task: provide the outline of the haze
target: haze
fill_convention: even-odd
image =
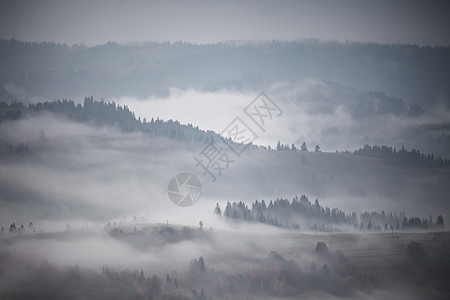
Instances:
[[[403,43],[423,45],[448,45],[450,41],[446,28],[450,28],[448,1],[356,1],[352,0],[336,1],[255,1],[251,0],[243,1],[129,1],[125,3],[121,1],[24,1],[2,1],[0,33],[1,38],[31,41],[50,41],[69,44],[82,43],[89,45],[95,45],[111,41],[124,42],[147,41],[185,41],[195,43],[212,43],[229,40],[288,40],[314,37],[323,40],[354,41],[384,43]]]
[[[450,33],[450,5],[443,1],[41,1],[1,1],[0,13],[0,299],[393,299],[449,299],[450,260],[448,255],[450,207]]]

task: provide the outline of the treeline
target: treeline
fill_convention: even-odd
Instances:
[[[352,152],[350,151],[336,151],[336,153],[342,153],[362,156],[379,158],[391,163],[404,166],[409,165],[418,165],[432,167],[439,167],[450,166],[450,160],[446,158],[442,158],[431,153],[427,154],[422,153],[418,150],[413,148],[413,149],[409,151],[402,146],[401,150],[394,147],[384,146],[386,145],[380,146],[377,145],[371,146],[367,144],[362,148],[360,148]],[[291,146],[288,144],[282,144],[279,140],[276,147],[276,151],[297,151],[308,152],[308,148],[305,142],[303,142],[299,149],[293,142]],[[320,145],[316,145],[313,152],[321,152]]]
[[[360,215],[360,229],[375,230],[384,230],[384,231],[417,229],[428,230],[441,230],[445,228],[444,220],[441,214],[434,221],[431,214],[428,218],[412,217],[408,218],[404,212],[398,214],[390,212],[391,213],[387,214],[383,211],[381,213],[377,212],[365,212]]]
[[[166,137],[179,140],[208,143],[219,136],[212,131],[204,131],[190,124],[184,125],[177,121],[170,120],[165,121],[158,118],[149,120],[146,119],[136,118],[134,112],[130,111],[128,107],[119,105],[113,102],[96,101],[91,97],[86,97],[83,104],[76,104],[70,100],[59,100],[48,102],[30,104],[26,106],[19,102],[10,103],[0,102],[0,123],[6,120],[16,120],[27,115],[34,115],[45,111],[63,115],[72,120],[78,122],[85,122],[101,126],[115,126],[125,132],[143,132],[149,134]],[[26,145],[5,145],[6,148],[12,151],[23,151]]]
[[[291,146],[288,145],[290,144],[282,144],[279,140],[277,143],[276,150],[279,151],[297,151],[308,152],[308,148],[305,142],[303,142],[299,149],[297,148],[293,142]],[[318,145],[316,145],[314,149],[314,152],[321,152],[320,146]]]
[[[32,222],[29,222],[27,230],[22,223],[20,226],[16,226],[15,222],[11,224],[10,223],[9,232],[12,233],[20,233],[18,234],[25,233],[36,233],[36,229]],[[4,227],[1,227],[0,232],[2,234],[6,233]]]
[[[450,165],[450,159],[440,157],[433,154],[425,154],[420,152],[419,150],[413,149],[409,151],[404,148],[404,146],[400,149],[396,149],[395,147],[381,146],[376,145],[372,146],[366,144],[363,148],[358,149],[353,152],[354,155],[358,155],[363,156],[380,158],[389,162],[404,165],[410,165],[410,164],[435,167],[448,166]]]
[[[386,231],[415,229],[432,230],[441,230],[445,228],[444,221],[442,215],[438,216],[435,223],[431,215],[427,218],[412,217],[408,218],[404,212],[399,214],[395,213],[375,212],[370,213],[366,212],[362,213],[358,218],[357,212],[346,213],[337,208],[329,209],[331,208],[320,206],[318,198],[312,203],[305,194],[300,197],[296,196],[290,201],[286,199],[277,199],[266,204],[264,200],[259,201],[255,200],[252,204],[250,209],[244,202],[228,202],[223,213],[224,216],[236,220],[255,221],[280,227],[296,229],[300,230],[328,232],[338,230],[340,226],[345,225],[354,227],[355,229],[366,230],[375,230]],[[222,216],[222,210],[219,204],[216,204],[215,213]]]
[[[296,229],[300,229],[299,221],[307,221],[306,227],[316,228],[314,226],[315,223],[318,230],[328,231],[331,228],[327,225],[336,224],[354,224],[358,222],[357,213],[347,214],[337,208],[330,209],[329,207],[324,207],[320,205],[317,198],[313,205],[305,194],[300,197],[295,196],[292,201],[285,199],[277,199],[274,201],[270,200],[268,204],[263,200],[259,201],[255,200],[250,208],[243,202],[228,202],[223,213],[225,217],[250,221],[256,221],[269,224],[280,227],[291,227]],[[217,214],[221,214],[221,207],[217,204],[215,211]],[[324,223],[319,225],[316,223]]]

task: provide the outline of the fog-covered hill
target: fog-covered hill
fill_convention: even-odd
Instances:
[[[94,102],[89,97],[82,106],[66,101],[25,106],[18,104],[2,105],[1,140],[1,203],[3,220],[21,219],[26,225],[30,219],[70,219],[107,220],[118,216],[142,212],[149,213],[162,223],[174,208],[167,196],[166,190],[169,179],[180,172],[196,173],[204,186],[200,203],[180,217],[180,221],[197,220],[211,214],[213,205],[218,201],[224,208],[227,201],[242,201],[250,203],[256,199],[269,201],[280,197],[291,198],[300,194],[305,194],[331,208],[337,207],[347,212],[382,211],[406,212],[410,215],[429,216],[442,214],[446,220],[450,217],[450,207],[447,200],[450,171],[447,160],[420,154],[416,151],[399,149],[398,154],[388,154],[389,148],[365,148],[354,153],[344,152],[276,151],[263,147],[252,147],[244,151],[239,157],[228,151],[230,163],[214,180],[194,161],[211,141],[226,148],[217,133],[203,131],[193,126],[171,121],[138,121],[126,107],[117,107],[110,103]]]
[[[193,124],[203,129],[219,132],[261,91],[265,91],[284,111],[284,117],[258,140],[259,144],[274,146],[278,139],[285,143],[307,143],[313,147],[318,143],[325,151],[356,149],[368,144],[389,145],[395,147],[418,148],[425,152],[446,157],[450,155],[449,109],[450,93],[446,79],[450,77],[450,51],[448,47],[421,47],[409,45],[387,45],[356,43],[319,42],[315,40],[248,42],[232,42],[212,44],[166,43],[153,42],[130,44],[109,43],[92,47],[80,45],[64,45],[49,43],[29,43],[12,40],[0,40],[0,100],[10,103],[16,101],[31,103],[67,99],[73,100],[75,105],[83,103],[85,96],[114,101],[122,106],[128,106],[138,117],[170,119]]]
[[[145,98],[154,95],[167,96],[171,87],[183,89],[188,88],[212,91],[223,89],[258,90],[276,81],[291,80],[300,81],[308,78],[335,81],[360,90],[379,91],[427,107],[442,103],[449,106],[450,92],[446,79],[450,77],[450,51],[448,47],[422,47],[410,45],[388,45],[353,43],[319,42],[315,40],[301,40],[293,42],[234,42],[199,45],[180,42],[176,43],[158,43],[154,42],[121,45],[112,43],[90,47],[79,45],[72,46],[49,43],[29,43],[12,40],[0,40],[0,62],[2,93],[8,93],[20,99],[31,101],[36,98],[45,99],[71,98],[80,101],[87,95],[108,98],[130,96]]]

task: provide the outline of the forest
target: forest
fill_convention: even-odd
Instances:
[[[439,215],[434,221],[431,215],[422,218],[414,216],[407,217],[405,212],[398,213],[394,212],[385,213],[385,211],[377,212],[362,212],[358,219],[357,212],[346,213],[337,208],[322,207],[317,198],[313,205],[306,195],[301,195],[300,197],[296,196],[290,201],[287,199],[281,199],[271,200],[268,204],[263,200],[260,201],[256,200],[252,203],[250,208],[243,202],[228,202],[223,212],[223,216],[235,220],[242,220],[252,222],[258,222],[280,227],[288,228],[305,231],[326,232],[336,232],[348,230],[348,226],[352,226],[355,230],[364,231],[371,231],[388,232],[413,230],[440,231],[446,229],[442,215]],[[222,210],[218,202],[213,212],[218,215],[222,215]]]

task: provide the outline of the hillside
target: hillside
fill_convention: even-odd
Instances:
[[[6,212],[14,206],[26,206],[35,208],[24,215],[39,217],[56,213],[61,217],[89,218],[99,214],[106,220],[120,212],[128,214],[138,211],[150,211],[157,217],[158,212],[170,210],[172,205],[167,198],[166,189],[169,178],[182,171],[192,172],[198,176],[204,187],[199,211],[190,211],[198,219],[218,201],[224,208],[227,201],[243,201],[249,204],[255,199],[266,200],[280,198],[290,198],[304,193],[311,199],[318,198],[322,204],[332,208],[337,207],[347,212],[381,211],[406,212],[410,215],[426,216],[430,213],[435,217],[441,213],[446,221],[450,215],[450,205],[447,200],[450,167],[425,160],[412,160],[405,163],[400,156],[398,163],[393,162],[397,156],[371,157],[372,151],[349,153],[290,151],[276,151],[255,147],[245,150],[240,157],[230,155],[231,162],[228,169],[222,171],[213,182],[193,160],[213,138],[220,145],[220,140],[215,133],[202,131],[190,125],[183,125],[173,121],[138,121],[129,109],[95,101],[89,98],[82,107],[71,102],[56,102],[26,106],[14,104],[20,115],[11,114],[10,106],[2,106],[3,121],[0,125],[2,141],[1,183],[5,187],[2,191],[2,211]],[[44,212],[41,208],[46,203],[55,203],[49,211]],[[89,191],[99,188],[104,192],[93,195]],[[70,193],[60,188],[70,182]],[[50,179],[40,183],[43,174]],[[159,215],[160,222],[164,222],[164,216]],[[91,208],[93,199],[98,204]],[[109,203],[107,208],[100,204]],[[66,106],[71,109],[58,109]]]
[[[34,99],[59,99],[66,97],[81,101],[85,95],[110,98],[133,95],[143,99],[153,95],[168,96],[171,87],[183,89],[188,87],[202,90],[215,91],[223,89],[258,90],[276,81],[294,80],[299,81],[309,78],[333,81],[361,90],[380,91],[429,108],[442,102],[448,106],[450,91],[445,79],[449,78],[450,52],[448,47],[422,47],[411,45],[383,45],[367,43],[350,43],[322,42],[310,39],[291,42],[272,41],[268,42],[234,42],[199,45],[182,42],[173,43],[163,42],[153,42],[123,45],[113,42],[92,47],[77,45],[72,46],[50,43],[30,43],[13,40],[0,40],[0,68],[2,72],[1,93],[16,99],[30,101]]]

